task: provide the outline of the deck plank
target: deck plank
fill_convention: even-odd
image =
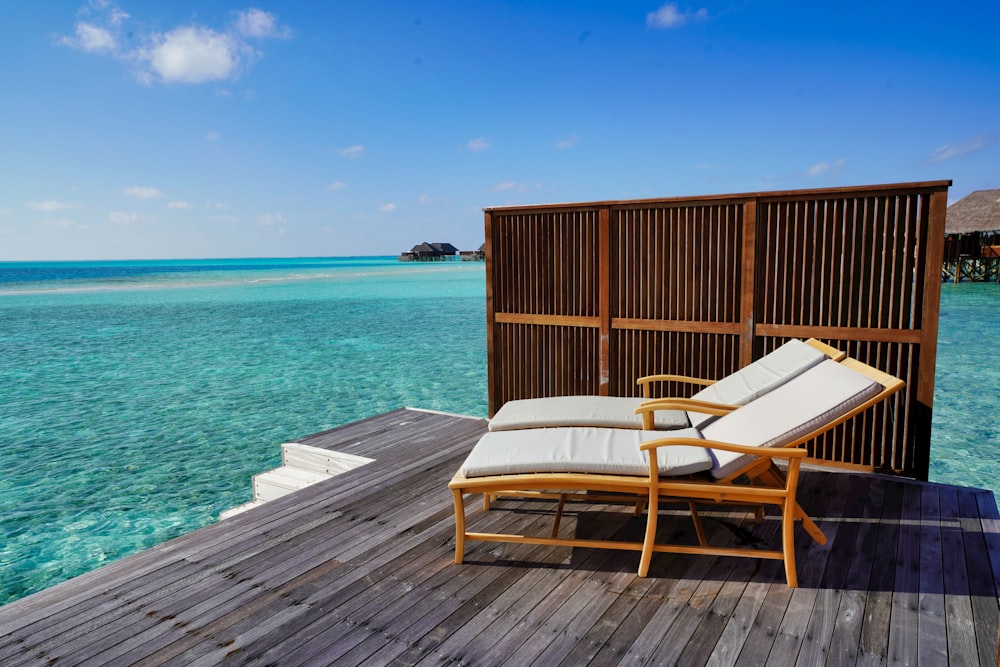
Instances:
[[[648,578],[636,577],[637,552],[481,542],[468,543],[464,565],[453,565],[454,527],[448,480],[486,426],[483,420],[412,410],[398,410],[299,439],[306,444],[372,458],[376,461],[0,608],[0,663],[5,665],[116,664],[152,665],[379,664],[694,664],[883,664],[891,660],[957,664],[996,664],[1000,551],[1000,515],[991,492],[818,469],[803,470],[799,500],[829,538],[823,547],[796,528],[799,589],[787,588],[779,561],[655,553]],[[466,518],[474,530],[545,534],[551,524],[552,501],[500,500],[486,513],[473,499]],[[561,530],[581,536],[639,539],[645,524],[626,507],[613,504],[571,504]],[[707,537],[713,544],[733,544],[734,528],[747,529],[769,549],[780,543],[780,521],[773,511],[759,527],[740,507],[705,508]],[[664,541],[692,542],[691,523],[682,510],[666,506],[660,524]]]

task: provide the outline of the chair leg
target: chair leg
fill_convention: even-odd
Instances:
[[[466,530],[464,501],[462,493],[460,489],[453,489],[453,499],[455,512],[456,534],[455,559],[455,564],[462,564],[464,559],[464,545]]]
[[[688,500],[689,510],[690,510],[692,519],[700,546],[707,546],[707,538],[704,531],[702,522],[700,520],[700,516],[697,510],[697,506],[693,500]]]
[[[566,495],[560,492],[558,507],[555,515],[553,527],[551,535],[553,539],[557,538],[562,516],[564,510]]]
[[[647,576],[655,542],[657,528],[658,506],[658,494],[654,491],[650,491],[647,511],[647,521],[646,532],[644,537],[640,561],[638,572],[638,576],[643,577]]]
[[[792,588],[797,587],[797,577],[795,557],[794,532],[795,519],[798,506],[793,497],[789,497],[784,504],[782,514],[782,546],[784,565],[787,585]]]

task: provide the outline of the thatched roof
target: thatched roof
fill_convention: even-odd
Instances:
[[[1000,189],[975,191],[948,207],[946,219],[946,234],[966,234],[978,232],[1000,231]]]

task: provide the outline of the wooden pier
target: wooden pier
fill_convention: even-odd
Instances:
[[[410,410],[399,410],[302,439],[303,443],[376,459],[370,463],[0,608],[0,665],[318,665],[683,664],[688,665],[997,664],[1000,519],[992,492],[864,474],[809,470],[800,479],[800,501],[830,539],[822,548],[799,534],[799,589],[788,589],[776,561],[660,554],[654,557],[649,578],[635,576],[638,554],[632,552],[478,543],[468,547],[465,565],[453,565],[454,524],[447,482],[486,427],[484,420]],[[582,535],[641,534],[644,521],[615,505],[579,505],[567,510],[562,529]],[[729,508],[705,522],[711,540],[722,543],[738,540],[773,548],[778,538],[774,516],[758,527],[740,511]],[[547,522],[545,501],[496,502],[497,512],[470,511],[470,527],[527,530]],[[692,539],[690,524],[679,511],[672,521],[667,510],[663,523],[677,541]]]

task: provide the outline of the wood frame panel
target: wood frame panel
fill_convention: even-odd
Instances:
[[[553,395],[637,395],[636,378],[659,372],[717,379],[753,361],[790,338],[814,337],[844,349],[852,356],[908,381],[906,389],[883,408],[842,426],[809,445],[813,461],[926,479],[929,466],[930,432],[948,180],[929,182],[698,197],[493,208],[485,209],[487,280],[487,333],[490,415],[508,400]],[[660,393],[676,394],[688,388],[664,385]]]

